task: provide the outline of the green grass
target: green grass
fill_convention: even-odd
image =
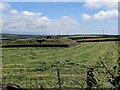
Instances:
[[[99,57],[104,61],[107,66],[112,70],[112,67],[117,64],[118,55],[117,54],[118,52],[116,43],[112,42],[104,42],[98,43],[100,42],[94,43],[82,43],[79,45],[67,48],[54,48],[56,47],[46,48],[41,47],[33,48],[3,48],[2,51],[2,56],[3,68],[10,68],[12,69],[6,70],[8,69],[3,69],[3,83],[15,83],[22,86],[23,87],[37,87],[41,85],[43,85],[46,87],[55,88],[53,87],[58,87],[57,80],[57,74],[55,69],[58,68],[60,68],[61,77],[62,83],[62,87],[85,87],[86,85],[85,81],[86,71],[88,67],[94,67],[95,69],[95,75],[101,74],[105,74],[106,72],[100,62]],[[102,87],[107,87],[111,86],[107,80],[108,80],[107,76],[96,76],[96,77],[98,80],[99,85]],[[30,70],[21,69],[13,70],[12,68],[35,68]],[[68,75],[80,75],[78,76],[61,76],[65,74]],[[41,75],[41,74],[45,76],[33,76],[36,75]],[[50,75],[49,77],[44,75]],[[67,68],[68,69],[63,69],[63,68]]]

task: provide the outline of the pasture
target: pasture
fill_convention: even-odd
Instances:
[[[82,43],[78,45],[66,48],[60,47],[36,47],[16,48],[2,48],[2,65],[3,63],[2,76],[3,76],[2,81],[4,83],[15,83],[23,87],[38,87],[41,85],[48,88],[57,88],[58,86],[57,76],[56,69],[58,68],[60,69],[61,79],[61,84],[63,88],[71,87],[72,88],[78,87],[81,88],[86,86],[85,80],[86,76],[86,71],[88,67],[94,67],[95,69],[95,73],[99,86],[106,88],[112,87],[111,86],[108,81],[108,77],[110,76],[105,69],[101,64],[99,59],[101,59],[108,67],[111,71],[112,72],[114,72],[112,67],[117,65],[118,55],[118,47],[116,42],[85,42],[87,43]]]

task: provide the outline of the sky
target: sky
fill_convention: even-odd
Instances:
[[[0,20],[0,27],[2,27],[2,33],[19,34],[27,34],[46,35],[51,35],[76,34],[118,34],[118,2],[97,2],[97,0],[92,0],[94,2],[91,2],[91,0],[85,0],[84,2],[6,2],[0,3],[0,11],[2,12],[0,15],[2,17]]]

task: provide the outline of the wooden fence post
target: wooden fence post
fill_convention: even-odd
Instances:
[[[60,73],[60,69],[57,69],[57,73],[58,79],[58,86],[59,84],[58,90],[61,90],[61,82]]]

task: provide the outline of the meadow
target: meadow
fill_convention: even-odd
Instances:
[[[111,72],[114,72],[112,67],[117,65],[118,55],[118,47],[116,42],[88,42],[84,43],[80,43],[79,45],[73,46],[67,48],[55,47],[36,47],[16,48],[2,48],[2,65],[3,63],[2,76],[3,76],[2,81],[4,83],[15,83],[23,87],[40,87],[41,84],[45,87],[52,88],[58,88],[57,71],[56,69],[60,69],[61,79],[61,84],[63,88],[69,88],[67,87],[78,88],[82,88],[86,86],[85,80],[86,78],[86,72],[88,67],[93,67],[95,70],[95,76],[97,80],[100,87],[108,88],[112,86],[111,85],[108,81],[108,77],[110,76],[102,65],[100,61],[100,59],[107,65]]]

